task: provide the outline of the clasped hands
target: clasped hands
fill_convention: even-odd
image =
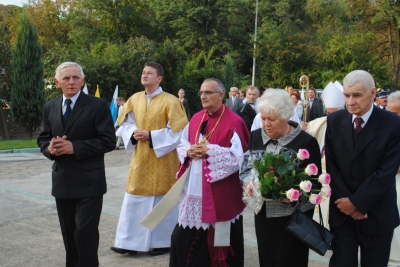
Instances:
[[[142,141],[149,140],[149,131],[137,129],[135,130],[134,131],[132,136],[138,141]]]
[[[202,158],[202,157],[207,155],[207,151],[209,150],[207,146],[209,144],[208,140],[204,140],[202,144],[197,144],[191,145],[191,146],[187,151],[187,157],[194,159],[194,160]]]
[[[58,156],[66,154],[74,154],[74,151],[73,146],[71,141],[67,140],[67,136],[65,135],[61,137],[58,136],[54,138],[52,138],[48,147],[48,150],[52,156]]]
[[[366,219],[368,218],[368,214],[363,214],[359,211],[357,209],[348,198],[340,198],[335,201],[335,203],[340,211],[346,214],[346,215],[350,215],[354,220],[361,220]]]

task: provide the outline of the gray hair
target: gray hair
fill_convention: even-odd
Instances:
[[[255,90],[258,94],[259,95],[260,94],[259,90],[256,86],[250,85],[246,88],[246,94],[248,90]]]
[[[60,71],[65,68],[67,67],[74,66],[78,67],[80,70],[82,78],[85,76],[82,68],[78,63],[72,62],[65,62],[61,64],[57,67],[55,74],[55,78],[58,80],[60,80]]]
[[[390,102],[394,102],[396,100],[400,100],[400,91],[395,91],[397,92],[394,92],[390,94],[389,95],[387,99],[388,104]]]
[[[203,83],[213,81],[217,83],[218,84],[217,87],[217,91],[220,92],[224,93],[225,95],[225,88],[222,82],[219,80],[215,78],[208,78],[204,80]]]
[[[367,72],[363,70],[355,70],[346,75],[346,76],[343,81],[343,86],[346,86],[351,87],[357,84],[361,83],[367,91],[369,94],[374,87],[375,89],[375,83],[373,78],[370,73]]]
[[[262,96],[258,100],[256,107],[257,112],[263,112],[272,113],[280,116],[284,120],[290,119],[293,115],[294,109],[293,104],[288,92],[284,90],[280,89],[276,89],[272,90],[266,90]]]

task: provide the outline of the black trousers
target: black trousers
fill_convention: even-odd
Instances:
[[[211,263],[208,246],[208,230],[192,228],[191,230],[189,227],[183,228],[177,224],[171,236],[171,246],[169,267],[207,267],[211,265]],[[226,261],[229,267],[244,267],[244,248],[243,225],[243,218],[241,215],[240,218],[233,223],[231,223],[231,231],[230,242],[235,254],[234,256],[228,256]]]
[[[349,215],[348,218],[340,227],[334,227],[330,226],[330,230],[334,236],[332,244],[332,249],[333,253],[330,260],[329,265],[331,267],[354,267],[358,266],[358,251],[360,246],[361,264],[362,267],[387,267],[389,258],[390,250],[393,234],[393,230],[386,234],[380,235],[368,235],[363,232],[360,225],[360,221],[355,221]]]
[[[287,267],[291,266],[302,267],[307,267],[308,265],[309,248],[300,241],[285,231],[285,227],[292,215],[281,217],[267,218],[266,215],[265,202],[258,215],[255,215],[255,227],[258,246],[259,261],[260,267]],[[313,216],[314,209],[311,209],[303,213],[311,217]]]
[[[60,225],[66,252],[66,267],[95,267],[99,266],[98,255],[97,255],[99,243],[99,233],[98,229],[102,207],[103,199],[103,195],[91,198],[71,199],[66,199],[56,198],[56,203]]]

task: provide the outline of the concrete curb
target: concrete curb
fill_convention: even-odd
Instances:
[[[0,150],[0,153],[40,153],[40,148],[25,148],[23,149],[14,149],[4,150]]]

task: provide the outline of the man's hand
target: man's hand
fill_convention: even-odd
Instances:
[[[202,145],[197,144],[193,144],[187,151],[187,157],[194,159],[198,159],[202,157]]]
[[[201,144],[201,153],[202,157],[206,156],[207,155],[207,151],[210,149],[206,146],[210,143],[209,142],[206,138]]]
[[[335,204],[337,204],[337,207],[339,210],[347,215],[351,215],[355,210],[356,212],[356,208],[349,199],[350,198],[340,198],[335,201]]]
[[[138,141],[142,141],[149,140],[149,131],[137,129],[133,132],[133,137]]]
[[[350,216],[355,220],[360,220],[367,219],[368,217],[368,215],[367,214],[363,215],[361,212],[356,209]]]
[[[52,138],[52,139],[48,148],[49,151],[52,155],[57,156],[63,155],[66,154],[74,154],[74,151],[72,143],[68,140],[67,139],[67,135],[66,137],[65,135],[60,138],[58,135],[56,138]]]
[[[308,123],[306,122],[302,122],[304,121],[300,122],[300,126],[303,131],[307,131],[308,125]]]

